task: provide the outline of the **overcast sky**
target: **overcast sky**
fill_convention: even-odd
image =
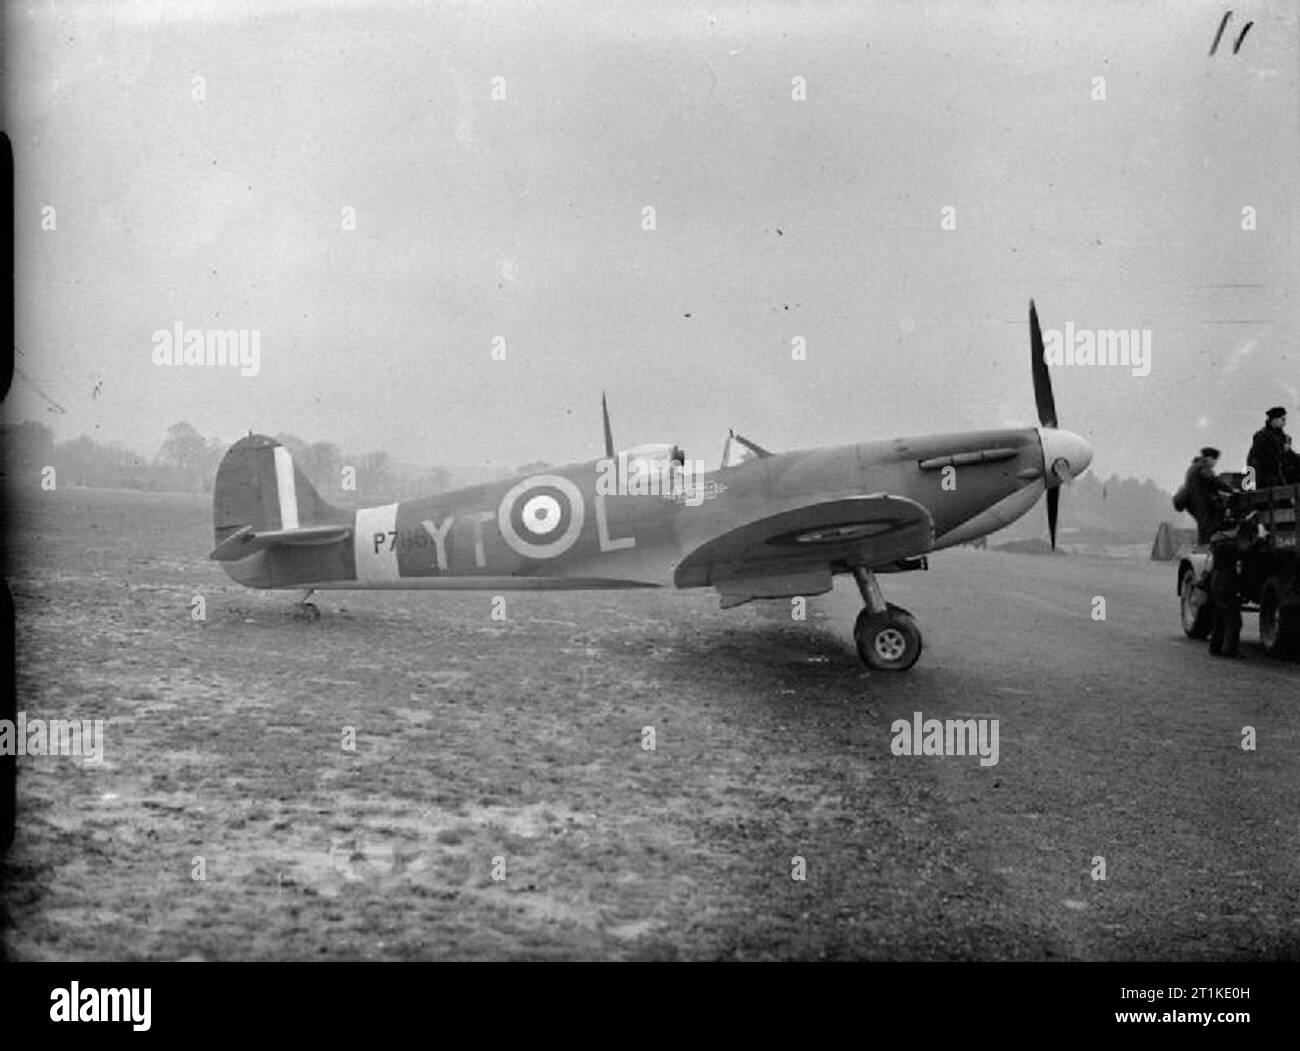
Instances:
[[[1152,371],[1076,366],[1053,370],[1060,423],[1094,442],[1094,472],[1151,476],[1172,489],[1194,450],[1209,441],[1239,466],[1268,405],[1286,403],[1300,429],[1297,27],[1294,5],[1257,3],[1235,15],[1211,58],[1224,3],[638,4],[205,3],[5,4],[5,124],[16,149],[18,366],[67,412],[54,414],[29,384],[16,383],[6,413],[153,452],[177,419],[230,441],[248,429],[335,441],[354,453],[382,447],[409,463],[514,465],[600,455],[599,391],[607,389],[619,445],[674,440],[715,467],[728,426],[777,451],[880,437],[1034,422],[1025,311],[1034,296],[1045,328],[1150,329]],[[187,327],[260,330],[260,372],[154,366],[152,334],[180,322]],[[791,360],[793,337],[806,339],[807,361]],[[806,78],[806,101],[792,99],[792,78]],[[956,208],[956,230],[940,228],[945,206]],[[505,337],[506,361],[491,359],[495,336]],[[644,207],[655,208],[656,230],[642,229]],[[1258,229],[1241,229],[1249,205]]]

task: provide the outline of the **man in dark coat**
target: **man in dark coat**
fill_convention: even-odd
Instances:
[[[1265,426],[1254,434],[1247,464],[1255,472],[1255,488],[1260,489],[1300,481],[1300,457],[1291,449],[1291,437],[1285,433],[1286,409],[1279,406],[1267,410]]]
[[[1218,527],[1223,515],[1224,495],[1233,491],[1232,486],[1216,474],[1215,470],[1220,453],[1218,449],[1207,447],[1202,449],[1199,456],[1194,458],[1186,473],[1184,485],[1187,496],[1187,509],[1196,519],[1198,526],[1198,544],[1208,544]]]
[[[1214,609],[1213,627],[1209,643],[1209,650],[1212,655],[1240,659],[1239,643],[1242,625],[1241,604],[1239,589],[1241,566],[1240,561],[1250,549],[1257,535],[1256,518],[1252,515],[1238,525],[1215,533],[1212,542],[1212,566],[1208,588]]]

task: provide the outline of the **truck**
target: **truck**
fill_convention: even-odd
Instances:
[[[1300,549],[1297,545],[1296,511],[1300,504],[1300,484],[1287,484],[1255,490],[1237,490],[1227,497],[1226,520],[1239,523],[1253,514],[1259,536],[1249,550],[1242,553],[1239,592],[1243,612],[1259,613],[1259,641],[1268,656],[1286,659],[1300,657]],[[1201,545],[1179,558],[1177,586],[1183,631],[1189,638],[1204,639],[1212,632],[1214,609],[1208,590],[1211,555],[1209,545]]]

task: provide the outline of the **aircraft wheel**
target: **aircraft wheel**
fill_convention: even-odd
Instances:
[[[1300,607],[1285,605],[1283,601],[1284,583],[1280,577],[1274,577],[1266,581],[1261,595],[1259,613],[1259,632],[1262,646],[1270,657],[1286,657],[1300,654]]]
[[[876,670],[901,672],[911,668],[919,657],[922,649],[922,635],[913,617],[897,607],[890,607],[884,614],[873,614],[864,609],[855,622],[854,636],[859,655],[868,666]]]
[[[1184,633],[1190,638],[1199,640],[1208,637],[1213,627],[1213,606],[1205,590],[1197,587],[1195,572],[1189,565],[1183,570],[1179,586],[1181,620]]]

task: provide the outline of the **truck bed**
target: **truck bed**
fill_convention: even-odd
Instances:
[[[1297,551],[1296,511],[1300,503],[1300,484],[1289,484],[1257,490],[1243,490],[1233,494],[1230,500],[1234,515],[1238,518],[1253,511],[1258,514],[1260,523],[1265,529],[1268,546],[1277,552]]]

